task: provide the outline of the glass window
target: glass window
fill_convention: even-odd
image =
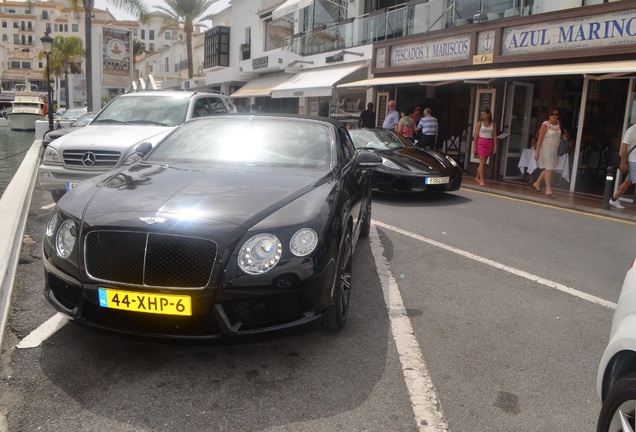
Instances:
[[[145,39],[145,29],[141,29],[141,39]]]
[[[154,40],[154,30],[149,30],[149,38],[150,40]]]
[[[164,33],[164,38],[167,40],[171,40],[171,32],[167,31],[165,32]]]
[[[7,28],[7,23],[6,21],[2,21],[2,28]]]
[[[293,22],[284,17],[276,20],[267,20],[265,23],[265,51],[267,51],[283,47],[285,38],[287,38],[293,35]]]
[[[77,24],[72,24],[72,32],[79,32],[79,25]]]
[[[150,51],[154,51],[155,50],[155,46],[154,43],[149,43],[149,49]]]

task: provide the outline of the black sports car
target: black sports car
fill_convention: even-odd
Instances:
[[[348,316],[352,257],[358,237],[369,234],[371,213],[371,172],[382,160],[371,152],[357,152],[345,127],[328,119],[293,116],[226,115],[192,120],[177,128],[154,148],[147,142],[138,147],[140,161],[129,167],[111,171],[77,185],[58,202],[49,219],[44,237],[45,294],[55,307],[76,320],[92,326],[134,335],[181,338],[215,338],[231,335],[246,335],[323,322],[325,328],[334,332],[343,327]]]
[[[404,137],[392,131],[381,129],[357,129],[349,131],[357,149],[366,149],[378,154],[382,157],[382,165],[375,170],[372,183],[372,189],[386,192],[423,192],[455,191],[460,189],[462,180],[462,169],[451,157],[435,150],[422,149],[417,147]]]

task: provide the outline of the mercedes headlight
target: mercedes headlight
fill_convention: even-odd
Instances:
[[[132,165],[133,164],[141,160],[143,158],[136,152],[132,154],[127,158],[126,158],[122,164],[124,166]]]
[[[62,162],[58,152],[53,148],[50,145],[46,147],[43,157],[43,160],[46,164],[46,162],[51,163],[56,163],[58,164]]]
[[[65,259],[69,257],[71,254],[75,245],[76,239],[77,231],[75,223],[72,219],[66,219],[60,226],[57,233],[55,245],[58,256]]]
[[[238,265],[243,271],[249,274],[262,274],[272,269],[279,262],[282,252],[282,245],[280,241],[275,235],[267,233],[263,233],[254,236],[245,242],[239,251],[238,258]]]

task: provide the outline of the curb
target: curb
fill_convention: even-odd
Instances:
[[[623,221],[636,222],[636,216],[619,213],[621,210],[609,210],[565,202],[550,199],[542,198],[538,196],[522,194],[511,192],[489,187],[474,186],[469,184],[462,184],[461,188],[484,192],[492,194],[505,196],[521,200],[539,203],[546,205],[574,210],[581,212],[588,213],[609,218]]]
[[[30,207],[40,156],[41,140],[35,140],[23,160],[20,166],[0,199],[0,238],[2,243],[0,247],[0,330],[0,352],[2,349],[4,336],[16,272],[21,250],[23,238]]]

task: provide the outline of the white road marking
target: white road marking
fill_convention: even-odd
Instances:
[[[407,388],[409,392],[416,423],[420,431],[450,431],[449,427],[442,411],[440,403],[430,376],[409,318],[405,309],[397,283],[391,272],[383,251],[376,227],[372,225],[370,235],[370,243],[376,266],[377,273],[380,280],[391,325],[392,334],[395,341]]]
[[[16,347],[17,349],[34,348],[40,346],[41,343],[60,329],[71,319],[59,312],[58,313],[42,324],[21,341]]]
[[[397,227],[374,220],[371,222],[377,226],[429,244],[462,256],[496,268],[549,287],[590,302],[596,304],[612,309],[616,309],[617,304],[572,288],[567,286],[515,268],[471,253],[445,244],[401,229]]]

